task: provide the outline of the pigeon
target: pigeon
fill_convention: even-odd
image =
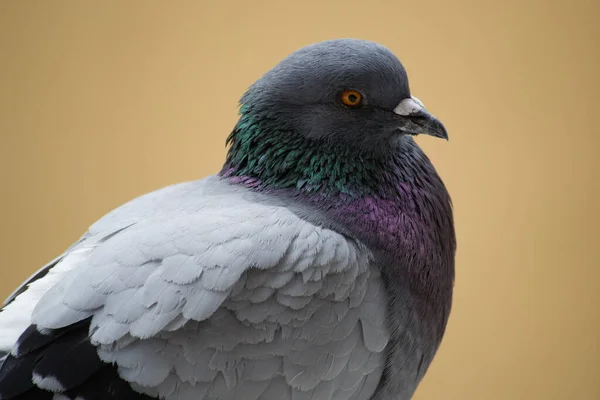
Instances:
[[[406,400],[412,397],[437,352],[446,329],[452,302],[456,245],[451,198],[437,171],[413,138],[420,133],[448,140],[446,128],[410,91],[405,67],[389,49],[375,42],[356,39],[336,39],[315,43],[294,51],[250,86],[240,99],[238,121],[227,138],[228,150],[221,172],[193,181],[174,184],[135,198],[102,217],[69,249],[39,270],[9,297],[0,312],[0,399],[97,400],[101,399],[232,400]]]

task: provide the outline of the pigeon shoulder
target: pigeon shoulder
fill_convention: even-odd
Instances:
[[[276,205],[213,177],[204,180],[171,186],[135,199],[110,213],[93,225],[87,235],[47,268],[46,275],[34,281],[0,312],[0,350],[10,352],[3,369],[8,373],[33,376],[34,389],[55,392],[85,388],[106,365],[113,365],[128,384],[152,397],[175,398],[173,382],[186,387],[189,368],[206,368],[209,373],[223,372],[226,380],[223,390],[246,392],[261,382],[255,397],[284,385],[286,393],[314,394],[321,391],[360,392],[360,400],[373,391],[382,373],[385,347],[390,336],[385,328],[384,291],[377,271],[370,268],[370,254],[362,245],[334,231],[306,221],[284,206]],[[264,363],[265,371],[246,370],[242,383],[235,385],[228,366],[180,356],[177,349],[202,355],[214,352],[217,347],[241,369],[247,358],[260,360],[271,351],[275,353]],[[68,353],[75,358],[77,349],[87,358],[85,371],[74,372],[58,349],[74,346],[68,339],[79,343]],[[324,352],[328,360],[341,359],[340,365],[314,364],[316,359],[294,352],[292,344]],[[18,381],[0,377],[0,393],[32,390],[30,382],[19,387]],[[232,348],[243,348],[248,351],[238,360]],[[274,342],[275,331],[283,328],[286,333]],[[47,361],[28,365],[29,358]],[[201,340],[190,340],[191,335],[204,335]],[[324,335],[323,326],[333,330]]]
[[[37,271],[9,296],[0,312],[0,351],[11,351],[23,331],[33,322],[43,325],[45,320],[49,329],[91,316],[103,300],[92,297],[102,283],[102,299],[106,299],[125,287],[147,284],[160,275],[171,274],[163,283],[192,284],[202,277],[204,283],[200,287],[206,286],[222,301],[245,270],[252,267],[266,269],[283,260],[284,256],[297,263],[305,256],[300,272],[306,274],[315,273],[308,266],[326,255],[328,249],[344,247],[345,251],[336,253],[336,257],[356,255],[358,243],[349,243],[345,237],[333,231],[315,226],[280,204],[276,204],[239,186],[231,185],[218,176],[210,176],[204,179],[175,184],[140,196],[111,211],[92,225],[82,237],[61,255]],[[201,311],[199,306],[193,311],[190,301],[185,308],[186,318],[214,312],[220,301],[215,300],[211,308]],[[165,324],[160,323],[143,335],[148,336],[163,328]],[[318,250],[304,251],[325,245],[321,255]],[[207,270],[217,265],[224,266],[223,270]],[[57,310],[64,310],[64,320],[58,317]]]

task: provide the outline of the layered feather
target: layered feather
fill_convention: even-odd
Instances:
[[[369,252],[362,245],[328,229],[308,223],[286,208],[250,196],[248,192],[214,177],[201,181],[173,186],[142,197],[110,213],[91,228],[88,233],[47,275],[34,283],[47,289],[38,293],[23,291],[7,309],[23,298],[36,305],[14,328],[26,333],[11,346],[11,361],[32,374],[29,390],[36,387],[68,397],[84,391],[89,380],[102,378],[103,365],[115,364],[119,377],[137,392],[166,399],[266,399],[270,398],[293,399],[368,399],[375,390],[384,368],[385,350],[389,337],[385,320],[385,291],[377,268],[372,266]],[[79,355],[90,360],[86,366],[70,371]],[[28,361],[31,354],[48,354],[48,361]],[[0,395],[11,398],[5,390],[9,381],[0,379]],[[3,320],[0,312],[0,326],[8,323],[10,315]],[[83,323],[86,330],[73,329]]]

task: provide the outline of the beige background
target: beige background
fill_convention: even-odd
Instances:
[[[449,143],[425,137],[418,139],[436,165],[454,197],[459,245],[454,309],[444,342],[415,399],[428,399],[600,399],[600,329],[599,164],[596,159],[600,146],[598,115],[600,111],[600,3],[594,0],[556,1],[307,1],[194,1],[0,1],[0,169],[3,193],[0,199],[0,248],[2,253],[0,295],[6,296],[27,276],[69,246],[95,219],[131,198],[171,183],[199,178],[218,171],[225,153],[224,141],[236,120],[237,100],[247,86],[287,54],[314,41],[349,36],[379,41],[393,50],[405,62],[413,91],[449,128]]]

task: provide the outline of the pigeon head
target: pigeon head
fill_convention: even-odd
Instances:
[[[287,178],[289,184],[303,185],[307,180],[319,187],[312,175],[320,173],[326,181],[331,179],[329,168],[353,170],[363,169],[349,161],[358,159],[367,164],[379,164],[398,153],[405,144],[405,137],[420,134],[426,134],[447,139],[447,133],[442,123],[430,114],[419,100],[411,95],[406,71],[397,57],[382,45],[368,41],[352,39],[338,39],[313,44],[292,53],[253,84],[241,99],[241,117],[229,140],[231,145],[225,169],[230,173],[245,174],[261,179],[277,170],[280,178]]]
[[[363,40],[344,39],[327,41],[307,46],[288,56],[253,85],[241,101],[267,116],[278,119],[295,132],[309,139],[356,145],[361,149],[382,147],[388,149],[398,135],[424,133],[439,137],[448,138],[443,125],[426,111],[421,102],[411,96],[406,72],[402,64],[392,52],[380,44]]]

